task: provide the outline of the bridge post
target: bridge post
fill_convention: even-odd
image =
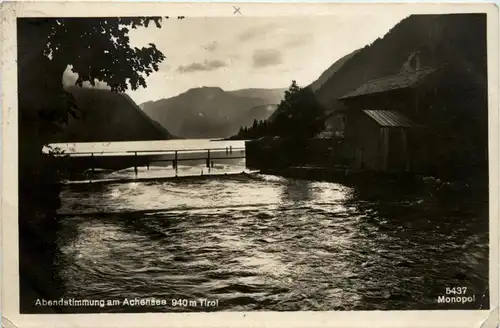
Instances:
[[[137,169],[138,161],[137,152],[135,152],[134,161],[134,169],[135,175],[137,178],[138,174],[138,167]]]
[[[175,155],[173,163],[173,167],[176,171],[177,173],[178,163],[178,152],[176,149],[175,154]]]
[[[94,175],[95,172],[94,157],[94,155],[95,154],[91,153],[91,170]]]

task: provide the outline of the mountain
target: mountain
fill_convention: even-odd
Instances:
[[[316,91],[322,87],[324,83],[330,79],[345,63],[361,50],[362,49],[358,49],[344,56],[335,62],[326,70],[320,75],[318,79],[310,84],[310,88],[314,91]]]
[[[255,119],[263,120],[270,116],[283,96],[285,89],[249,89],[230,91],[225,91],[217,87],[202,87],[191,89],[177,96],[156,101],[151,101],[141,104],[141,107],[147,115],[158,122],[175,135],[187,138],[221,138],[233,135],[243,126],[251,125]]]
[[[106,90],[75,87],[71,87],[66,90],[71,93],[75,99],[76,104],[79,110],[78,119],[72,119],[63,132],[56,135],[53,142],[83,142],[116,141],[163,140],[174,138],[162,125],[149,118],[135,103],[129,96],[123,93],[117,93]]]
[[[335,72],[332,76],[323,83],[315,92],[318,99],[329,111],[342,109],[343,105],[339,102],[338,98],[356,89],[369,81],[400,73],[412,58],[418,58],[418,67],[436,67],[444,65],[450,65],[465,73],[472,82],[486,84],[486,71],[485,63],[486,53],[485,14],[444,14],[442,15],[412,15],[404,19],[390,30],[386,35],[352,54]]]
[[[276,110],[278,106],[278,104],[268,104],[264,105],[261,105],[253,107],[249,111],[251,116],[254,117],[257,121],[264,120],[268,119]],[[244,125],[246,124],[241,124]]]
[[[266,105],[261,105],[253,107],[249,110],[249,113],[248,118],[252,117],[255,118],[250,121],[251,120],[247,119],[246,119],[239,124],[240,127],[249,127],[253,124],[253,120],[261,121],[262,120],[266,120],[273,116],[277,109],[278,105],[279,104],[268,104]]]
[[[282,99],[287,88],[266,89],[252,88],[248,88],[250,89],[245,89],[230,91],[227,92],[239,97],[259,98],[265,100],[266,103],[271,104],[278,104]]]

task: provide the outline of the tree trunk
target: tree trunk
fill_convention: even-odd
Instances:
[[[49,141],[57,122],[67,117],[67,105],[63,99],[64,91],[61,78],[68,64],[50,59],[43,54],[44,49],[47,45],[48,38],[54,22],[41,19],[25,20],[18,21],[18,92],[19,134],[19,159],[20,171],[27,173],[36,171],[40,160],[39,155],[43,145]]]
[[[67,117],[67,105],[63,97],[64,93],[62,82],[62,76],[67,66],[65,63],[54,61],[43,55],[43,50],[47,45],[52,22],[41,19],[18,20],[18,96],[19,182],[20,224],[35,219],[35,212],[41,209],[42,213],[48,213],[58,206],[58,190],[55,186],[55,172],[51,171],[47,159],[41,154],[43,145],[47,143],[54,132],[55,123]]]
[[[51,60],[43,55],[43,50],[47,43],[53,20],[33,19],[18,19],[18,136],[19,144],[18,148],[19,214],[19,267],[21,280],[20,289],[20,311],[33,311],[34,300],[29,296],[29,290],[37,289],[43,298],[59,297],[58,286],[62,286],[58,281],[57,272],[53,266],[57,251],[56,238],[57,230],[57,221],[54,214],[60,205],[59,195],[60,191],[54,171],[48,158],[41,153],[43,145],[49,141],[58,120],[64,119],[68,109],[63,97],[62,77],[67,64]],[[33,258],[40,262],[36,265],[32,262]]]

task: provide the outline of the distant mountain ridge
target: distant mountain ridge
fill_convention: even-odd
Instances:
[[[170,132],[178,136],[188,138],[222,138],[234,135],[241,126],[250,126],[254,120],[265,120],[270,116],[282,98],[286,89],[270,89],[254,88],[238,90],[226,91],[218,87],[201,87],[191,89],[174,97],[144,103],[139,105],[150,118],[157,121]]]
[[[240,97],[259,98],[265,100],[269,104],[278,104],[282,99],[287,88],[264,89],[262,88],[250,88],[246,89],[236,90],[230,91],[226,91],[229,93]]]
[[[162,140],[171,139],[175,137],[160,124],[147,116],[127,94],[123,93],[116,93],[108,90],[88,88],[74,87],[66,88],[74,97],[79,111],[77,119],[71,119],[68,125],[62,132],[55,135],[53,142],[86,142],[119,141]]]

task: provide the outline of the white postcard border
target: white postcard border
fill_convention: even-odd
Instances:
[[[233,15],[233,3],[208,3],[94,2],[69,2],[23,2],[2,4],[1,38],[2,138],[2,189],[1,212],[2,244],[2,316],[16,327],[258,327],[454,327],[495,327],[498,323],[499,269],[499,224],[498,220],[499,134],[498,97],[499,83],[499,40],[498,7],[492,4],[437,4],[421,3],[402,4],[296,3],[281,4],[271,3],[236,3],[245,16],[333,15],[349,15],[353,10],[370,14],[389,10],[413,13],[484,12],[488,13],[488,73],[489,99],[490,195],[490,294],[491,311],[366,311],[344,312],[241,312],[166,314],[109,314],[19,315],[18,247],[17,172],[17,76],[16,53],[16,17],[37,17],[144,16],[208,16],[225,17]]]

